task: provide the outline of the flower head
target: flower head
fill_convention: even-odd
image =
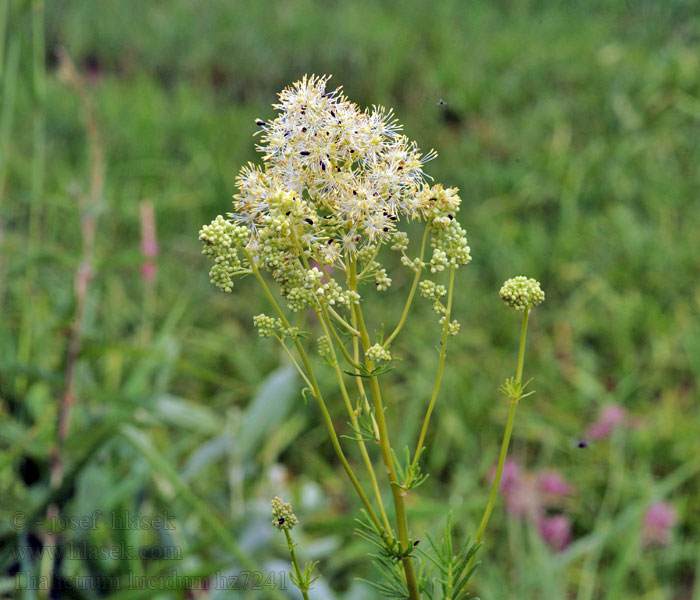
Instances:
[[[571,526],[571,522],[568,516],[561,514],[553,516],[541,518],[538,523],[541,536],[545,542],[549,545],[552,550],[558,552],[566,548],[571,542],[572,537]]]
[[[572,494],[573,490],[572,486],[558,473],[550,470],[539,474],[538,479],[538,486],[542,495],[549,499],[553,500],[559,498],[568,496]]]
[[[465,233],[456,218],[461,202],[457,189],[428,184],[424,165],[436,156],[435,152],[421,153],[416,143],[401,134],[401,127],[391,111],[379,106],[363,109],[347,99],[340,89],[328,90],[328,77],[305,77],[280,92],[276,119],[257,119],[260,138],[257,148],[262,155],[262,165],[248,164],[239,171],[232,212],[225,218],[221,215],[199,232],[206,253],[215,263],[210,272],[212,283],[230,293],[235,276],[250,273],[253,269],[269,271],[291,310],[296,311],[322,303],[348,306],[360,299],[343,288],[344,279],[332,280],[333,269],[342,272],[347,263],[357,263],[360,274],[373,280],[375,289],[383,292],[393,283],[390,275],[376,258],[382,244],[402,253],[401,263],[415,271],[428,264],[433,274],[466,264],[472,259]],[[429,262],[407,257],[408,237],[401,227],[412,218],[428,222],[432,255]]]
[[[366,358],[374,362],[382,362],[391,360],[391,354],[380,344],[378,343],[368,348],[365,354]]]
[[[605,406],[602,410],[599,417],[587,430],[587,437],[594,440],[603,439],[609,437],[613,430],[625,421],[627,414],[625,410],[622,406],[615,404]]]
[[[282,498],[276,497],[271,502],[273,519],[272,522],[273,526],[281,530],[291,530],[294,526],[298,524],[298,519],[292,512],[291,504],[283,502]]]
[[[541,287],[539,282],[534,279],[520,276],[506,280],[501,288],[499,294],[503,301],[509,306],[517,310],[523,310],[534,307],[542,303],[545,299],[545,295]]]
[[[662,546],[667,546],[670,540],[670,532],[676,521],[677,517],[676,511],[667,503],[659,501],[651,504],[645,513],[643,523],[642,539],[645,546],[656,544]]]

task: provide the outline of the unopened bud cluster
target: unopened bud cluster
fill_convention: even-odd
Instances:
[[[433,308],[435,312],[442,315],[438,321],[443,328],[447,324],[447,331],[449,335],[457,335],[461,326],[458,321],[454,320],[448,323],[447,310],[446,306],[439,300],[448,293],[445,286],[429,280],[420,281],[419,288],[422,296],[433,301]]]
[[[253,323],[261,337],[271,337],[276,335],[283,339],[287,338],[294,339],[301,334],[298,327],[285,327],[280,318],[274,318],[264,314],[260,314],[253,317]]]
[[[276,497],[271,501],[272,513],[273,517],[272,524],[277,528],[281,530],[291,530],[294,526],[298,524],[298,520],[292,511],[291,503],[285,503],[280,497]]]
[[[365,353],[365,357],[373,362],[382,362],[391,360],[391,354],[380,344],[374,344],[373,346],[369,347]]]
[[[545,295],[538,281],[534,279],[521,276],[517,276],[506,281],[501,288],[499,294],[503,301],[509,306],[517,310],[524,310],[541,304],[545,300]]]

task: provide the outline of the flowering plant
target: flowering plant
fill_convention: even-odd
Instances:
[[[275,120],[258,120],[263,167],[248,164],[239,173],[233,211],[202,228],[200,236],[206,254],[215,262],[210,272],[212,283],[230,293],[236,276],[252,275],[260,284],[274,312],[253,317],[260,336],[276,339],[306,384],[305,393],[316,399],[337,456],[363,505],[364,518],[359,520],[358,534],[379,548],[376,560],[384,579],[372,584],[385,595],[398,598],[467,598],[466,584],[474,568],[474,557],[493,507],[518,403],[525,396],[522,375],[526,328],[530,309],[545,299],[537,281],[520,277],[506,281],[500,293],[506,303],[524,314],[516,378],[507,381],[502,390],[512,403],[491,496],[474,543],[454,552],[448,524],[442,545],[430,541],[431,552],[419,551],[409,528],[404,497],[427,479],[420,466],[430,419],[438,396],[449,336],[458,334],[460,324],[451,317],[456,270],[472,260],[465,232],[457,219],[461,201],[456,189],[430,184],[423,168],[437,153],[421,154],[415,142],[408,140],[391,111],[380,107],[362,110],[338,90],[328,91],[326,77],[306,77],[280,93]],[[391,345],[405,324],[417,291],[432,302],[441,330],[437,374],[415,449],[399,457],[391,446],[379,378],[394,360]],[[321,328],[317,349],[333,372],[350,420],[351,440],[358,444],[371,489],[368,494],[347,458],[320,388],[307,349],[305,319],[313,314]],[[399,253],[401,265],[410,271],[413,280],[402,312],[388,335],[371,335],[362,307],[372,296],[364,285],[369,282],[378,293],[386,292],[393,282],[381,260],[383,249]],[[306,598],[315,563],[301,571],[293,551],[291,508],[277,498],[272,502],[276,526],[285,532],[294,568],[293,580]],[[384,502],[371,453],[372,446],[378,446],[393,500],[393,525]],[[424,223],[417,250],[409,251],[410,241],[404,226],[409,220]],[[274,295],[268,280],[275,283],[283,302]],[[446,278],[442,284],[422,276]]]

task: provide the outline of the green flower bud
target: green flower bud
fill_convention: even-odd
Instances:
[[[540,283],[534,279],[521,276],[517,276],[506,281],[503,285],[499,293],[503,301],[509,306],[517,310],[524,310],[538,305],[544,301],[545,295],[540,286]]]
[[[258,332],[261,337],[270,337],[275,334],[276,330],[280,328],[282,324],[280,320],[263,314],[260,314],[253,317],[254,326],[258,329]]]
[[[272,512],[273,518],[272,523],[278,530],[291,530],[294,526],[298,524],[298,519],[292,512],[291,504],[283,502],[282,498],[276,497],[271,502]]]

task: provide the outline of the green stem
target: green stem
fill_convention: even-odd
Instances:
[[[36,257],[40,236],[40,218],[43,196],[46,149],[45,122],[44,110],[46,93],[45,79],[44,5],[42,0],[35,0],[32,4],[32,86],[34,104],[33,117],[33,145],[31,187],[31,201],[29,209],[28,244],[27,253],[29,261],[25,293],[27,298],[32,296],[32,288],[37,277]],[[21,363],[29,362],[32,352],[34,312],[34,303],[28,303],[22,313],[18,344],[18,358]],[[20,393],[26,388],[26,380],[22,379],[19,388]]]
[[[359,445],[363,459],[369,475],[380,513],[385,525],[386,533],[383,537],[389,539],[393,536],[391,527],[383,505],[374,469],[363,439],[358,436],[357,441]],[[349,397],[332,343],[329,343],[333,367],[353,428],[359,432],[359,422],[355,411],[353,408]],[[325,308],[322,304],[321,307],[321,313],[317,312],[317,315],[326,335],[329,336],[328,327],[333,332],[333,328]]]
[[[378,429],[374,415],[371,410],[371,409],[360,373],[360,369],[355,366],[355,376],[354,378],[361,398],[364,402],[365,409],[372,419],[376,441],[378,441],[379,437]],[[353,337],[353,354],[354,362],[359,365],[360,358],[359,349],[359,345],[360,341],[358,337]],[[357,320],[354,311],[352,311],[351,319],[354,327],[357,327]]]
[[[333,309],[332,307],[328,306],[327,308],[330,314],[354,336],[360,336],[359,332],[354,328]]]
[[[352,484],[365,507],[371,520],[380,532],[383,528],[374,510],[344,454],[334,427],[329,411],[321,394],[320,389],[313,373],[309,359],[299,339],[295,339],[295,345],[299,354],[311,385],[313,394],[316,399],[320,409],[335,451]],[[260,284],[266,296],[285,326],[289,328],[290,324],[275,299],[250,254],[244,250],[254,275]]]
[[[19,65],[20,36],[18,31],[14,30],[9,37],[6,64],[6,68],[2,78],[2,114],[0,118],[0,205],[4,199],[5,186],[8,172],[10,143],[14,124],[15,102]]]
[[[307,377],[305,373],[301,368],[288,348],[282,339],[275,333],[273,337],[274,337],[280,344],[288,357],[308,387],[311,388],[311,383]]]
[[[295,554],[294,545],[288,530],[284,529],[285,536],[287,541],[288,550],[289,550],[294,571],[298,582],[300,583],[303,581],[301,571]],[[300,587],[298,586],[304,600],[309,600],[307,590],[306,588]]]
[[[2,78],[4,65],[4,59],[5,43],[7,32],[7,26],[10,2],[10,0],[1,0],[0,3],[0,79]]]
[[[377,244],[377,246],[371,258],[367,262],[363,270],[357,275],[357,279],[360,280],[368,273],[372,266],[381,248],[381,244]]]
[[[492,486],[490,496],[475,539],[475,543],[479,544],[482,539],[494,506],[513,429],[515,417],[520,397],[513,397],[512,399],[505,431],[502,443],[496,472]],[[524,310],[521,331],[518,360],[516,376],[516,384],[521,384],[524,359],[527,327],[530,309],[529,307]],[[468,571],[471,567],[475,559],[475,555],[473,555],[467,567]]]
[[[526,338],[529,315],[531,309],[528,307],[524,311],[521,329],[520,342],[516,378],[516,382],[521,384],[524,361]]]
[[[447,342],[449,331],[454,286],[454,282],[456,267],[452,266],[450,273],[448,297],[445,315],[445,321],[443,329],[438,367],[432,394],[426,413],[412,463],[414,467],[418,462],[424,443],[433,409],[438,395],[445,361]]]
[[[330,327],[330,332],[326,331],[326,335],[328,338],[330,343],[332,337],[338,345],[344,357],[347,361],[353,368],[358,369],[360,366],[359,362],[355,361],[350,355],[344,345],[342,340],[339,335],[332,326],[328,318],[328,323]],[[324,306],[321,310],[327,310]],[[328,313],[326,312],[326,316],[328,317]]]
[[[410,542],[404,500],[401,489],[399,488],[392,456],[384,414],[384,409],[378,381],[376,376],[370,376],[370,387],[373,396],[375,416],[378,428],[381,453],[386,468],[394,502],[400,543],[403,550],[408,549]],[[420,600],[420,593],[412,558],[409,556],[402,559],[410,600]],[[364,351],[369,350],[370,342],[360,305],[353,305]],[[352,260],[348,274],[349,288],[353,291],[357,291],[357,277],[355,264]],[[366,367],[370,372],[375,368],[372,361],[365,358]]]
[[[382,347],[387,348],[391,342],[398,334],[401,330],[405,322],[413,301],[420,279],[422,272],[422,267],[419,267],[415,274],[411,289],[408,296],[402,315],[399,322],[394,330],[384,343]],[[419,257],[421,264],[423,259],[430,226],[426,226],[422,239]]]

